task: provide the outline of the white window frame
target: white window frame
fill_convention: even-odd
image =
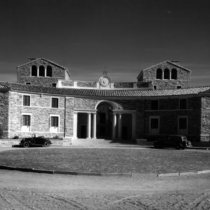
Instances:
[[[49,118],[50,124],[50,132],[53,133],[58,133],[60,130],[60,115],[56,115],[52,114],[54,115],[50,115],[50,120]],[[58,117],[58,127],[51,126],[51,117]]]
[[[30,107],[31,105],[31,95],[27,94],[23,94],[22,97],[22,105],[25,107]],[[29,96],[30,98],[30,102],[29,106],[24,105],[24,96]]]
[[[150,116],[149,121],[149,134],[157,134],[155,135],[159,134],[160,128],[160,117],[158,116]],[[152,129],[151,126],[151,120],[154,119],[158,119],[158,128],[156,129]]]
[[[178,116],[178,134],[183,135],[187,135],[188,133],[188,120],[188,116]],[[187,127],[186,125],[187,128],[185,129],[180,129],[180,125],[179,120],[182,119],[187,119]]]
[[[60,100],[59,100],[61,98],[57,97],[51,97],[51,108],[56,109],[60,108],[59,107],[59,104]],[[53,98],[54,98],[58,99],[58,103],[58,107],[52,107],[52,102]]]
[[[21,113],[21,132],[31,132],[32,122],[32,113]],[[27,126],[23,125],[22,121],[23,123],[23,116],[25,115],[29,115],[30,117],[30,126]]]

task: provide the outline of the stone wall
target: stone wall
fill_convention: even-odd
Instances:
[[[65,86],[63,87],[68,86],[74,86],[74,81],[70,80],[62,80],[61,82],[62,86]]]
[[[8,136],[8,110],[9,102],[8,104],[9,96],[9,92],[5,93],[0,93],[0,138],[7,138]]]
[[[49,86],[51,87],[53,83],[57,83],[58,79],[69,79],[69,77],[67,77],[66,70],[54,64],[41,59],[37,60],[35,60],[28,63],[17,68],[17,82],[20,83],[26,84],[27,83],[31,83],[31,85],[38,85],[45,86]],[[42,65],[46,69],[48,65],[52,67],[52,77],[47,77],[31,76],[31,69],[33,65],[37,66],[37,68]]]
[[[129,82],[115,82],[114,84],[114,88],[133,88],[134,84],[135,83]]]
[[[210,97],[202,97],[201,100],[201,135],[202,141],[210,141]]]
[[[151,135],[149,130],[150,126],[150,117],[155,117],[153,116],[159,117],[160,121],[160,127],[159,134],[162,135],[166,135],[171,134],[175,135],[178,134],[178,117],[185,116],[188,118],[188,138],[193,141],[200,141],[200,114],[201,116],[200,109],[200,97],[191,97],[193,98],[188,98],[188,108],[183,110],[179,109],[179,98],[165,99],[160,99],[159,102],[159,110],[151,110],[150,108],[151,104],[151,100],[145,100],[145,111],[144,115],[145,125],[145,136],[149,139],[154,137],[156,140],[158,135]]]
[[[65,136],[64,132],[66,131],[66,135],[71,135],[72,133],[71,128],[72,130],[72,125],[73,115],[72,110],[73,108],[72,99],[68,98],[66,102],[64,97],[35,94],[26,94],[31,96],[31,106],[23,106],[23,95],[25,94],[19,93],[11,92],[10,98],[9,115],[10,116],[9,123],[9,137],[11,138],[17,135],[21,137],[26,136],[30,136],[34,134],[40,136],[51,137],[58,136],[63,137]],[[22,114],[31,114],[31,128],[30,132],[21,132],[22,120]],[[59,132],[54,133],[50,132],[50,116],[52,115],[59,116],[60,120],[59,125]],[[59,98],[59,108],[52,108],[51,103],[52,97]],[[65,110],[65,106],[67,106],[69,110]]]
[[[175,89],[178,87],[176,86],[181,86],[183,88],[189,87],[190,85],[190,72],[180,67],[172,65],[172,64],[165,62],[160,64],[159,64],[145,70],[141,73],[141,75],[138,80],[140,82],[144,81],[145,82],[152,81],[154,87],[155,85],[156,87],[156,89]],[[176,69],[177,71],[177,79],[156,79],[156,72],[159,68],[163,70],[167,68],[171,71],[172,69]]]

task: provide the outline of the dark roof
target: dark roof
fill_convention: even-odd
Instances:
[[[90,89],[62,88],[44,87],[40,86],[24,85],[25,84],[12,83],[0,82],[0,85],[6,86],[12,91],[35,93],[42,94],[40,93],[47,94],[51,94],[62,95],[78,97],[130,97],[134,98],[143,97],[151,97],[172,96],[193,95],[197,95],[206,91],[210,91],[210,86],[202,87],[198,87],[181,89],[159,90],[149,90],[133,89],[121,90],[123,89],[117,90],[112,89],[110,90]]]

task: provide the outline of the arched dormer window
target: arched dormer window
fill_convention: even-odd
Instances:
[[[31,69],[31,76],[37,76],[37,66],[33,65]]]
[[[162,79],[162,69],[158,68],[156,72],[156,79]]]
[[[41,77],[45,77],[45,67],[44,66],[40,66],[39,69],[39,76]]]
[[[164,71],[164,79],[170,79],[170,71],[167,67]]]
[[[52,67],[51,66],[47,66],[47,77],[52,77]]]
[[[176,80],[177,78],[177,70],[176,69],[172,69],[172,73],[171,78]]]

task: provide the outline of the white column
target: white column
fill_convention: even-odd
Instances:
[[[115,139],[116,137],[116,128],[117,120],[116,115],[117,114],[113,113],[113,117],[112,130],[112,139]]]
[[[133,113],[132,116],[132,139],[135,139],[136,137],[136,113]]]
[[[122,114],[119,114],[118,117],[118,139],[121,139],[122,137]]]
[[[91,113],[86,113],[88,114],[87,123],[87,138],[90,139],[91,137]]]
[[[96,135],[96,126],[97,128],[96,123],[97,125],[96,117],[96,113],[94,113],[93,116],[93,138],[96,139],[97,138]]]
[[[73,138],[76,139],[78,138],[77,133],[78,117],[78,113],[74,113],[74,117],[73,128]]]

